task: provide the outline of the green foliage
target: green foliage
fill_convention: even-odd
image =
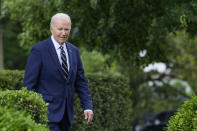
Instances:
[[[196,53],[197,47],[197,37],[193,37],[189,36],[189,34],[184,31],[178,31],[180,32],[176,32],[173,34],[169,34],[167,38],[168,43],[170,43],[170,46],[171,50],[168,56],[167,57],[171,66],[172,72],[176,77],[185,81],[187,81],[187,82],[192,89],[192,90],[196,95],[197,93],[197,81],[196,77],[197,71],[197,60],[196,62],[197,56],[197,51]]]
[[[0,91],[0,106],[6,107],[9,108],[13,108],[16,110],[23,110],[28,114],[30,115],[33,120],[35,120],[36,123],[47,124],[48,121],[47,116],[48,111],[47,106],[47,105],[42,98],[42,96],[41,95],[36,93],[32,91],[29,91],[25,88],[24,88],[20,90],[12,90]]]
[[[91,73],[95,72],[99,72],[104,71],[105,67],[105,61],[106,57],[99,53],[100,52],[94,51],[90,52],[83,50],[82,54],[81,52],[81,57],[83,62],[84,68],[86,72],[91,72]]]
[[[0,70],[0,86],[1,90],[7,90],[5,89],[12,90],[17,90],[21,89],[23,85],[22,84],[24,75],[24,71],[14,70]]]
[[[96,131],[100,130],[105,131],[119,131],[123,130],[127,131],[132,129],[131,123],[133,119],[132,115],[133,113],[132,106],[131,108],[132,102],[131,97],[132,93],[129,87],[128,86],[128,80],[122,77],[116,77],[104,74],[87,74],[87,79],[89,84],[94,106],[94,118],[93,123],[87,126],[84,126],[86,122],[82,116],[83,112],[80,107],[79,100],[79,99],[75,97],[75,110],[76,108],[75,115],[74,124],[72,128],[74,130],[78,130],[85,131],[87,130]]]
[[[197,72],[196,55],[196,39],[193,39],[185,33],[188,32],[194,36],[197,32],[197,1],[193,0],[163,0],[126,0],[123,2],[120,0],[92,0],[88,1],[82,0],[76,0],[66,1],[60,0],[56,1],[50,0],[36,0],[32,1],[18,0],[3,0],[2,13],[10,15],[12,19],[20,22],[22,27],[22,32],[19,34],[20,42],[24,49],[29,49],[36,43],[50,36],[49,25],[50,17],[57,12],[65,12],[71,15],[72,23],[72,28],[70,42],[88,49],[89,50],[96,50],[105,53],[109,53],[111,58],[117,60],[122,67],[123,72],[129,77],[132,88],[131,89],[133,93],[131,99],[133,100],[132,107],[135,111],[140,111],[131,116],[137,119],[137,116],[143,111],[145,112],[154,109],[164,109],[176,107],[172,105],[168,107],[168,102],[172,102],[169,94],[173,95],[173,101],[181,102],[180,97],[184,98],[188,96],[183,92],[178,90],[182,90],[182,87],[171,88],[169,85],[165,85],[165,78],[169,79],[174,78],[180,79],[188,82],[188,83],[197,95],[196,85],[197,85],[196,76]],[[167,67],[171,70],[170,74],[149,74],[143,73],[143,66],[155,61],[161,61],[166,63]],[[148,81],[155,83],[159,82],[164,83],[164,86],[160,87],[156,85],[148,86]],[[98,61],[94,59],[92,60],[92,55],[88,61],[93,61],[95,62],[84,64],[95,66]],[[89,68],[91,67],[84,67],[88,70],[97,72],[101,68],[99,67]],[[144,50],[148,53],[143,57],[139,57],[139,52]],[[154,80],[151,78],[156,75],[159,75],[159,79]],[[185,29],[185,31],[179,34],[175,31]],[[99,59],[101,65],[104,59]],[[177,35],[172,34],[167,35],[172,32]],[[158,100],[164,100],[160,103]]]
[[[12,88],[12,85],[10,77],[6,76],[4,76],[0,75],[0,90],[3,90]]]
[[[190,98],[195,95],[194,91],[193,90],[188,83],[180,79],[175,79],[173,80],[172,80],[171,84],[172,88],[176,88],[179,92],[186,93],[184,94],[190,97]]]
[[[24,75],[24,71],[14,70],[1,70],[0,73],[0,85],[1,89],[0,94],[0,106],[5,107],[9,109],[13,109],[18,112],[14,114],[11,112],[7,119],[8,121],[12,121],[8,119],[10,119],[13,114],[14,116],[13,121],[10,125],[10,126],[5,125],[5,127],[2,127],[2,130],[7,130],[9,129],[14,131],[15,130],[21,131],[24,130],[24,131],[27,129],[31,131],[38,131],[42,129],[47,131],[47,128],[43,125],[45,124],[46,125],[48,121],[47,116],[48,111],[47,109],[47,105],[44,101],[41,95],[31,91],[31,92],[26,89],[27,88],[22,88],[23,77]],[[23,112],[25,112],[18,116],[21,117],[16,119],[16,115],[19,114],[18,111]],[[24,124],[20,124],[17,126],[14,125],[24,121]],[[28,116],[26,120],[24,116]],[[2,122],[0,124],[7,124]],[[2,116],[2,120],[4,117],[6,116]],[[16,126],[12,128],[11,127],[11,126]],[[17,122],[14,121],[19,121]]]
[[[109,56],[107,55],[103,55],[97,51],[87,51],[83,49],[81,55],[81,56],[83,63],[85,72],[94,73],[104,73],[104,72],[112,75],[119,76],[121,75],[119,70],[118,64],[112,61],[108,62]]]
[[[49,130],[46,125],[39,124],[35,123],[35,121],[31,119],[31,117],[25,113],[21,111],[18,111],[12,108],[11,109],[0,107],[0,130],[3,131],[49,131]]]
[[[184,101],[186,102],[177,110],[179,111],[175,113],[175,115],[170,118],[168,125],[168,127],[166,127],[166,130],[169,131],[197,131],[197,96],[194,96],[193,98],[188,101]]]
[[[9,15],[10,13],[10,17],[11,19],[16,21],[21,22],[22,27],[22,31],[18,36],[20,40],[21,40],[20,45],[22,45],[24,49],[31,49],[28,43],[32,43],[30,45],[32,45],[36,43],[42,39],[47,37],[50,35],[49,26],[50,17],[53,15],[54,11],[51,10],[56,10],[55,8],[59,6],[62,2],[60,0],[54,1],[51,0],[47,1],[38,0],[28,1],[29,2],[22,0],[7,0],[3,2],[3,15]],[[26,19],[28,19],[27,21],[34,23],[33,26],[30,26],[30,24],[23,21]],[[12,11],[18,13],[12,15]],[[45,12],[46,11],[49,13],[45,14]],[[33,38],[37,37],[37,40]],[[13,8],[13,7],[18,7],[14,9]],[[20,19],[17,18],[21,17],[20,18]],[[50,7],[52,8],[47,8]],[[31,30],[26,30],[29,29]]]
[[[138,91],[142,93],[139,93],[140,96],[136,97],[140,100],[138,100],[139,103],[136,108],[138,109],[135,113],[139,115],[142,113],[151,112],[158,112],[166,110],[172,110],[178,107],[182,104],[185,99],[184,98],[181,94],[181,93],[179,94],[178,90],[174,87],[171,86],[167,84],[163,84],[162,86],[156,86],[156,87],[148,85],[149,84],[142,84],[141,86],[140,84]]]
[[[133,113],[132,106],[131,108],[132,102],[131,97],[132,93],[128,85],[128,79],[120,76],[113,76],[112,74],[100,73],[99,74],[93,73],[87,73],[87,80],[89,84],[94,106],[94,121],[89,125],[85,125],[86,121],[84,120],[83,113],[82,109],[80,105],[79,98],[75,95],[75,109],[74,124],[71,130],[79,130],[84,131],[88,130],[95,131],[101,130],[105,131],[118,130],[131,130],[131,123],[133,119],[132,115]],[[26,114],[29,114],[34,121],[38,123],[46,124],[47,120],[46,115],[47,117],[46,105],[40,95],[36,93],[27,91],[27,88],[20,90],[7,90],[0,92],[0,105],[9,108],[13,108],[17,110],[24,110]],[[13,71],[13,74],[8,78],[11,78],[19,73],[19,77],[23,77],[22,76],[23,71]],[[9,74],[10,70],[5,70],[2,72]],[[22,80],[21,82],[19,78],[17,83],[22,84]]]
[[[10,19],[9,16],[11,15],[7,15],[4,19],[0,20],[1,21],[0,24],[4,27],[2,28],[3,34],[2,38],[3,42],[3,50],[4,68],[7,69],[20,69],[20,70],[25,68],[26,61],[28,52],[22,48],[19,44],[21,42],[16,38],[18,38],[18,34],[21,33],[22,29],[21,29],[22,27],[20,26],[21,22],[17,22]]]
[[[36,0],[32,1],[20,0],[4,0],[2,8],[3,16],[10,15],[11,19],[20,22],[22,27],[22,31],[19,35],[21,45],[26,49],[30,49],[34,44],[50,36],[49,25],[51,16],[58,12],[65,12],[71,15],[72,21],[72,30],[70,40],[74,44],[83,46],[89,49],[96,49],[104,53],[109,53],[112,57],[115,56],[122,64],[130,66],[143,65],[155,61],[166,61],[166,57],[168,44],[165,40],[167,34],[174,31],[185,28],[189,33],[195,34],[197,26],[196,24],[197,16],[195,11],[197,7],[197,2],[192,0],[183,1],[175,0],[171,1],[145,0],[126,0],[123,2],[120,0],[88,0],[90,1],[82,0],[76,0],[66,1],[60,0],[56,1],[50,0]],[[144,57],[140,57],[138,53],[142,50],[146,50],[148,54]]]

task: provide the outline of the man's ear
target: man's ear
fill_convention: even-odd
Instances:
[[[52,26],[50,26],[50,31],[52,35]]]

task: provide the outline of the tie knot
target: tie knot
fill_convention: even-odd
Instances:
[[[61,45],[60,48],[62,50],[65,48]]]

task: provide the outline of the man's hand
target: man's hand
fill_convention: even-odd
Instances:
[[[85,119],[87,120],[87,124],[89,124],[93,119],[93,111],[91,110],[85,110],[84,113]]]

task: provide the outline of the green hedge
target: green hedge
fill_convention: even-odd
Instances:
[[[17,110],[24,110],[27,114],[31,115],[31,118],[36,121],[35,122],[43,124],[47,124],[48,121],[47,116],[48,111],[47,106],[47,105],[42,98],[42,96],[41,95],[36,93],[32,91],[29,91],[25,88],[24,88],[20,90],[12,90],[0,91],[0,106],[9,108],[13,108]]]
[[[31,117],[22,111],[16,111],[15,109],[11,108],[11,109],[0,107],[0,131],[49,131],[49,128],[45,125],[34,123],[36,122],[32,120]]]
[[[185,101],[183,105],[177,110],[179,111],[175,113],[175,115],[170,118],[167,128],[164,130],[171,131],[197,131],[197,96],[194,96],[193,98],[188,101]]]
[[[0,90],[2,90],[11,89],[13,86],[11,82],[11,78],[8,76],[6,76],[0,75]]]
[[[3,90],[7,90],[5,89],[12,90],[18,90],[22,88],[23,87],[22,83],[23,85],[24,71],[14,70],[0,70],[0,88]]]
[[[128,86],[128,82],[126,78],[104,74],[87,74],[87,80],[89,84],[94,106],[94,119],[92,123],[86,126],[86,122],[84,118],[82,109],[80,105],[79,99],[76,95],[75,100],[75,108],[74,125],[72,126],[72,130],[76,130],[85,131],[89,130],[94,131],[109,131],[132,130],[131,124],[132,120],[132,115],[133,111],[131,105],[132,104],[131,97],[132,93]],[[6,91],[6,93],[0,93],[4,95],[1,102],[5,102],[1,105],[6,105],[7,100],[11,108],[13,103],[17,103],[18,99],[22,100],[22,103],[18,102],[17,109],[22,110],[27,110],[31,114],[38,112],[37,114],[44,115],[46,114],[40,112],[44,107],[40,106],[43,104],[38,97],[38,101],[33,101],[36,103],[30,103],[31,106],[27,106],[30,104],[24,104],[27,102],[30,102],[25,100],[32,98],[35,99],[34,96],[29,96],[23,95],[21,98],[17,93],[19,91]],[[23,79],[23,71],[0,71],[0,76],[2,74],[12,87],[7,87],[12,90],[16,88],[16,90],[21,88],[22,83],[21,79]],[[5,98],[6,94],[9,95],[9,92],[11,92],[16,95],[10,96],[12,97]],[[35,108],[36,112],[31,113]],[[42,123],[44,121],[36,121]],[[10,78],[7,80],[7,76]],[[22,106],[24,108],[18,108]],[[41,120],[40,116],[38,120]],[[0,82],[0,86],[2,85]],[[18,97],[13,97],[16,96]]]
[[[128,83],[126,79],[121,77],[114,77],[109,75],[87,74],[87,78],[90,88],[91,95],[93,100],[94,110],[94,118],[93,123],[89,124],[91,125],[86,126],[85,122],[86,122],[82,116],[83,112],[81,108],[80,109],[79,98],[75,96],[75,104],[76,102],[75,109],[76,109],[74,119],[74,124],[72,128],[73,130],[88,131],[86,130],[97,131],[130,131],[131,129],[132,115],[133,111],[131,105],[132,104],[131,97],[131,91],[129,90]]]

